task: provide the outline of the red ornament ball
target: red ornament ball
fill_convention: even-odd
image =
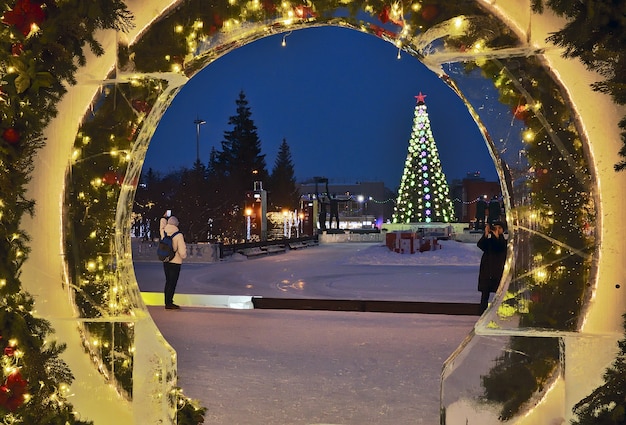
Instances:
[[[387,23],[389,21],[390,15],[390,9],[389,5],[385,5],[381,11],[378,16],[379,20],[383,23]]]
[[[143,100],[135,99],[131,101],[132,107],[139,112],[149,113],[147,112],[149,112],[151,108],[149,104],[145,101]]]
[[[13,127],[5,129],[2,133],[2,137],[6,142],[10,144],[14,144],[18,143],[20,139],[20,135],[19,131],[14,128]]]
[[[15,411],[23,404],[28,382],[22,377],[20,372],[19,371],[12,373],[8,376],[4,385],[0,386],[0,405],[11,412]]]
[[[513,114],[515,118],[522,121],[529,117],[529,107],[525,104],[521,105],[519,105],[515,108],[512,111]]]
[[[104,183],[110,185],[121,184],[124,178],[114,171],[107,171],[104,175],[102,179]]]
[[[8,11],[6,11],[2,17],[2,22],[8,25],[14,26],[17,29],[25,36],[29,35],[33,23],[39,25],[47,18],[43,6],[44,1],[38,0],[18,0],[12,9]]]

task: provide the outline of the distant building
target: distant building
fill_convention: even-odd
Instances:
[[[329,195],[336,195],[340,201],[339,206],[339,212],[340,220],[345,223],[351,219],[355,219],[368,216],[373,218],[379,228],[382,223],[391,218],[396,196],[390,189],[386,188],[383,182],[358,182],[354,184],[328,184],[328,189]],[[302,183],[298,185],[300,194],[304,197],[316,195],[316,187],[315,183]],[[326,184],[317,184],[317,190],[320,195],[326,192]]]
[[[474,172],[468,172],[465,178],[461,180],[453,180],[451,187],[451,196],[454,201],[455,214],[461,222],[469,223],[475,219],[476,211],[476,200],[480,197],[486,196],[488,201],[495,195],[501,196],[500,182],[487,181],[481,176],[479,171]]]

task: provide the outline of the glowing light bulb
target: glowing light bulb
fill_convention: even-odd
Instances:
[[[524,141],[529,142],[533,141],[535,137],[535,133],[530,129],[528,129],[524,131],[522,136],[524,140]]]

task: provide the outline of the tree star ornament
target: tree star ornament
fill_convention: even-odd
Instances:
[[[414,96],[417,100],[417,102],[418,104],[423,103],[425,103],[425,99],[426,95],[422,94],[420,90],[420,93],[418,95]]]

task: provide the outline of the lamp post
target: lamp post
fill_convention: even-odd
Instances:
[[[246,208],[245,212],[246,218],[246,240],[249,241],[251,240],[251,222],[252,208]]]
[[[206,124],[206,121],[202,120],[197,117],[194,121],[194,123],[196,126],[196,130],[197,158],[196,157],[197,162],[200,162],[199,143],[200,129],[200,125]]]
[[[288,220],[288,214],[289,214],[288,210],[284,209],[282,212],[283,216],[283,234],[284,238],[288,238],[288,224],[287,226]]]

